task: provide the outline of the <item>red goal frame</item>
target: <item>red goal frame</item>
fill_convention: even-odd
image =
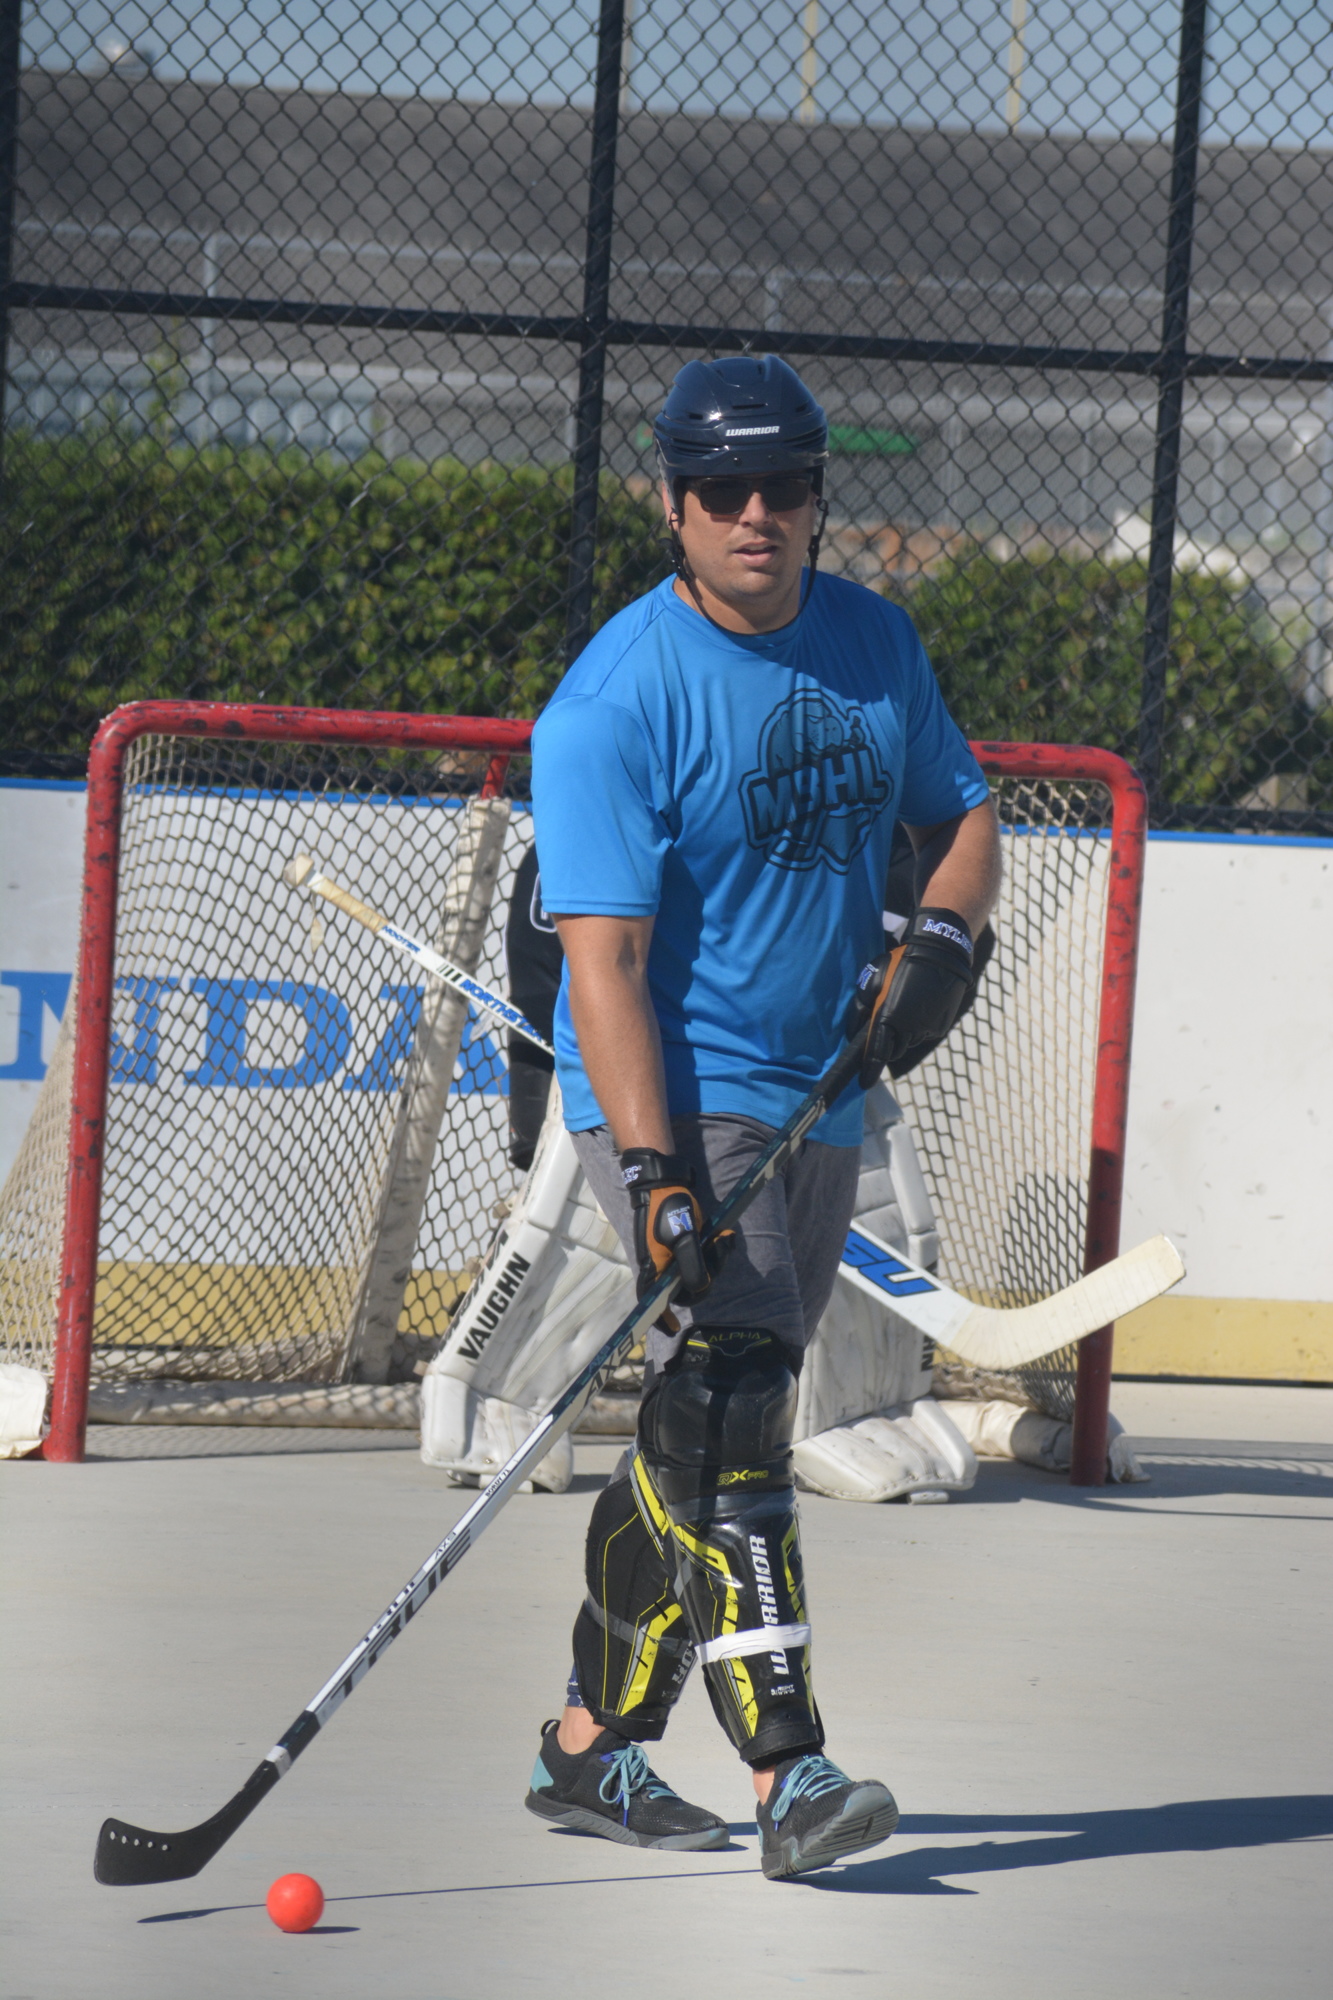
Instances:
[[[146,734],[275,742],[333,742],[355,747],[466,749],[491,753],[482,796],[500,792],[511,756],[529,749],[533,723],[524,721],[228,703],[144,700],[119,707],[99,727],[90,750],[76,1029],[62,1258],[54,1358],[51,1425],[41,1453],[48,1462],[80,1462],[84,1456],[92,1346],[114,975],[121,807],[125,759],[132,744]],[[1115,754],[1092,748],[982,741],[970,745],[988,776],[1085,780],[1105,784],[1112,798],[1111,856],[1102,969],[1084,1269],[1090,1271],[1118,1255],[1134,995],[1147,821],[1146,795],[1132,768]],[[1105,1480],[1113,1330],[1109,1325],[1080,1341],[1070,1482],[1097,1486]]]

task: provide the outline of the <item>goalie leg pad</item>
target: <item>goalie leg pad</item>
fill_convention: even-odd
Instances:
[[[699,1326],[651,1391],[641,1412],[639,1445],[631,1456],[630,1481],[640,1514],[673,1581],[718,1719],[745,1761],[758,1764],[822,1744],[823,1734],[814,1700],[791,1452],[796,1396],[795,1358],[766,1329]]]
[[[573,1643],[576,1679],[582,1703],[601,1725],[635,1741],[659,1741],[694,1662],[695,1652],[660,1540],[647,1530],[629,1478],[621,1470],[597,1498],[589,1526],[586,1549],[587,1595],[576,1620]]]
[[[443,1348],[431,1363],[422,1384],[422,1459],[463,1483],[483,1483],[495,1474],[627,1310],[634,1292],[614,1233],[598,1211],[562,1122],[558,1088],[555,1084],[537,1155],[514,1210],[497,1234],[484,1265],[451,1322]],[[566,1437],[535,1470],[532,1484],[564,1492],[573,1475],[573,1445]]]

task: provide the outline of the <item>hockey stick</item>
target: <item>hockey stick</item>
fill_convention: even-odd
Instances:
[[[1162,1234],[1121,1255],[1057,1293],[1025,1307],[995,1308],[971,1303],[925,1269],[893,1251],[857,1223],[849,1231],[840,1271],[859,1289],[970,1364],[991,1369],[1015,1368],[1054,1352],[1158,1297],[1185,1276],[1183,1261],[1169,1240]]]
[[[1165,1235],[1153,1238],[1051,1296],[1025,1307],[995,1308],[971,1303],[932,1273],[894,1251],[857,1225],[850,1229],[840,1268],[854,1285],[969,1364],[992,1369],[1012,1368],[1039,1359],[1122,1317],[1165,1292],[1185,1275],[1183,1261]],[[310,876],[314,861],[300,855],[282,871],[289,886],[305,886],[375,932],[547,1052],[555,1053],[517,1009],[392,924],[349,892],[321,875]]]
[[[299,855],[282,870],[282,881],[294,888],[305,887],[362,924],[393,947],[417,960],[424,970],[453,988],[478,1008],[527,1038],[552,1057],[556,1051],[543,1039],[517,1008],[421,941],[398,929],[389,919],[322,874],[312,873],[315,864],[309,856]]]
[[[95,1878],[109,1885],[141,1885],[193,1877],[205,1866],[284,1775],[492,1521],[527,1474],[574,1423],[625,1352],[658,1317],[674,1296],[679,1280],[669,1269],[627,1316],[618,1323],[598,1351],[329,1678],[231,1800],[210,1819],[176,1834],[155,1832],[110,1817],[102,1824],[95,1854]],[[709,1239],[732,1227],[762,1187],[787,1164],[803,1139],[858,1072],[866,1029],[864,1025],[845,1046],[824,1076],[765,1147],[713,1217],[706,1232]]]

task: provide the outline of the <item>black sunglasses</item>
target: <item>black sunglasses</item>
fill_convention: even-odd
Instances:
[[[720,516],[739,515],[744,509],[752,492],[758,491],[767,509],[776,513],[797,510],[806,502],[812,492],[813,476],[809,471],[756,477],[722,476],[693,479],[689,483],[706,512]]]

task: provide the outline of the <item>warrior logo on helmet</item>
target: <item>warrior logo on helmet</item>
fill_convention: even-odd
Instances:
[[[894,784],[884,769],[862,710],[844,707],[822,692],[803,690],[791,695],[768,716],[760,735],[759,766],[742,780],[742,800],[749,843],[777,867],[803,872],[823,864],[844,875],[867,842],[874,823],[893,796]]]

